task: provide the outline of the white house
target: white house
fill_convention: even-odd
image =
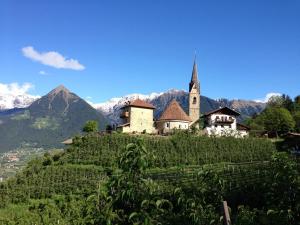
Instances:
[[[247,126],[237,123],[237,118],[241,114],[227,107],[223,107],[212,111],[207,113],[202,116],[203,117],[205,122],[203,123],[205,124],[204,133],[208,135],[209,136],[226,136],[243,137],[248,136],[248,133],[249,129]]]

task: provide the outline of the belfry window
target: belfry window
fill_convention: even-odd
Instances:
[[[196,104],[197,102],[197,98],[195,96],[193,99],[193,104]]]

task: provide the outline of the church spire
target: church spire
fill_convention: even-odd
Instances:
[[[189,115],[192,121],[192,124],[199,120],[200,116],[200,86],[198,78],[197,64],[196,61],[196,55],[195,55],[193,68],[191,80],[189,84]],[[199,125],[194,125],[197,126]]]
[[[193,68],[191,80],[189,86],[189,90],[190,92],[194,85],[195,85],[196,88],[199,92],[199,88],[198,73],[197,68],[196,57],[196,53],[195,55]]]

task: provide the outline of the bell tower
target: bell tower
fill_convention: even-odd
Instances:
[[[191,80],[189,84],[189,117],[191,118],[192,122],[192,124],[197,121],[200,117],[200,84],[198,80],[198,74],[197,69],[196,58],[195,56],[194,62]]]

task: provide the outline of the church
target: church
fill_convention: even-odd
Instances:
[[[188,114],[184,111],[178,102],[174,99],[170,102],[157,120],[154,119],[154,114],[155,106],[145,101],[138,99],[128,102],[121,108],[122,110],[120,117],[122,122],[116,129],[124,133],[138,133],[159,134],[164,135],[173,132],[175,129],[180,130],[187,130],[193,127],[199,128],[200,114],[200,84],[198,78],[198,72],[196,60],[194,60],[191,79],[189,85]],[[243,136],[247,136],[247,127],[242,125],[238,125],[235,118],[240,115],[240,114],[228,108],[224,107],[224,108],[215,110],[209,113],[204,114],[201,118],[205,121],[204,133],[209,136],[213,135],[217,135],[221,136],[225,133],[239,132],[237,128],[241,128],[243,132]],[[220,118],[219,113],[222,114],[221,118],[230,118],[229,120],[221,121],[215,118]],[[224,124],[227,125],[225,128]]]

